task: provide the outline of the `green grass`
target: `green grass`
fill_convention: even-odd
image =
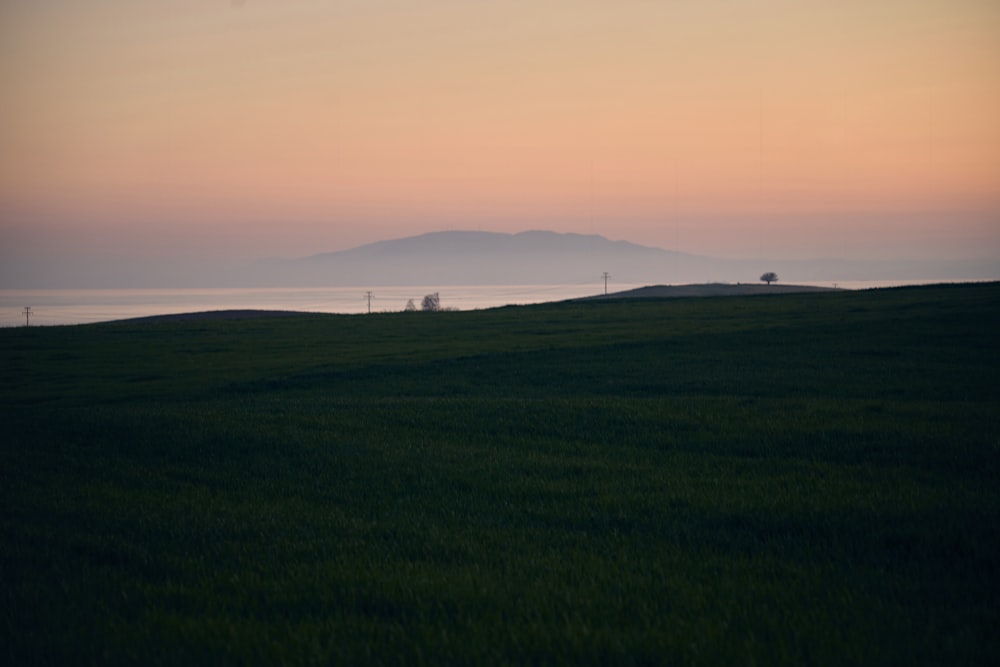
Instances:
[[[1000,660],[1000,486],[1000,283],[765,297],[570,303],[480,311],[105,325],[0,330],[1,416],[0,642],[8,664],[997,664]]]

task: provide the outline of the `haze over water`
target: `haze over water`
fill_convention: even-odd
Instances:
[[[220,310],[289,310],[305,312],[352,314],[368,313],[368,291],[353,287],[330,288],[178,289],[64,290],[0,290],[0,326],[25,326],[24,305],[32,304],[31,325],[80,324],[165,314],[186,313]],[[440,294],[442,309],[468,310],[585,297],[600,293],[604,287],[595,283],[570,285],[533,285],[449,286],[444,288],[387,286],[371,290],[371,313],[403,311],[411,299],[419,310],[423,296],[433,293]],[[615,290],[632,289],[641,285],[614,285]]]
[[[85,324],[159,315],[224,310],[289,310],[314,313],[365,314],[369,312],[368,291],[352,287],[337,288],[171,289],[20,290],[0,290],[0,327],[66,325]],[[439,293],[442,308],[464,311],[513,305],[523,305],[602,295],[604,286],[595,283],[564,285],[498,285],[448,286],[444,288],[387,286],[371,290],[370,313],[404,311],[410,299],[419,310],[424,294]],[[818,285],[848,289],[869,289],[922,283],[918,281],[849,281]],[[625,291],[645,286],[640,284],[610,284],[609,293]],[[24,310],[27,305],[32,309],[27,319]]]

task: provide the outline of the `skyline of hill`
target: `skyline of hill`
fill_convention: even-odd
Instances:
[[[480,231],[440,231],[374,242],[343,250],[319,253],[297,258],[266,258],[240,264],[167,258],[159,261],[65,263],[40,267],[8,263],[0,268],[0,287],[7,289],[127,288],[228,288],[423,285],[499,285],[572,284],[596,281],[606,271],[617,284],[669,285],[713,282],[754,283],[765,272],[776,272],[783,283],[890,281],[1000,280],[1000,259],[972,260],[905,260],[887,261],[832,259],[739,259],[704,256],[610,239],[600,235],[531,230],[515,233]]]
[[[712,282],[756,282],[765,271],[776,271],[782,281],[916,280],[986,279],[1000,277],[1000,261],[899,261],[885,262],[835,259],[803,260],[733,259],[703,256],[636,244],[622,240],[610,240],[603,236],[533,230],[511,234],[481,231],[441,231],[372,243],[341,251],[320,253],[297,259],[272,259],[255,262],[245,270],[244,280],[260,285],[278,286],[440,284],[559,284],[592,280],[606,271],[620,283],[666,284]]]

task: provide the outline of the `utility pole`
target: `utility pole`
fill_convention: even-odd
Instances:
[[[26,317],[26,327],[30,326],[30,322],[31,308],[30,306],[26,306],[23,311]]]
[[[610,276],[608,272],[603,272],[602,276],[604,280],[605,291],[604,292],[606,296],[608,293],[607,281]]]
[[[368,314],[372,313],[371,312],[371,301],[373,293],[370,289],[366,293],[367,300],[368,304]]]

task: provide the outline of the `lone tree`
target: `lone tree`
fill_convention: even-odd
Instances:
[[[772,272],[765,272],[760,278],[760,280],[766,282],[769,286],[773,282],[778,281],[778,277],[776,273]]]
[[[422,310],[435,312],[441,310],[440,303],[440,298],[438,293],[432,293],[434,294],[429,294],[424,297],[422,303]]]

